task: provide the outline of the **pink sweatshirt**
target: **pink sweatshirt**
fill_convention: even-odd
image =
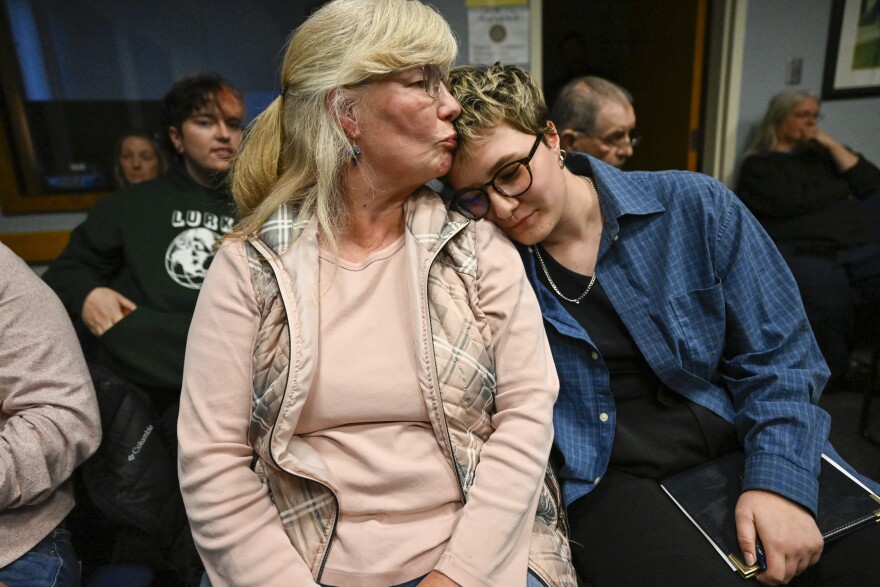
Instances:
[[[74,506],[72,487],[67,480],[76,468],[97,449],[101,436],[98,407],[91,380],[70,320],[60,301],[48,286],[39,279],[28,266],[5,246],[0,243],[0,567],[6,566],[32,548],[62,521]]]
[[[180,481],[194,537],[214,587],[315,585],[309,569],[290,543],[265,486],[250,468],[252,451],[246,439],[251,411],[253,345],[261,327],[246,253],[242,241],[225,242],[215,258],[200,295],[188,342],[178,433],[180,448]],[[509,587],[525,586],[530,538],[538,495],[552,439],[552,407],[559,387],[537,302],[524,274],[518,253],[497,228],[486,222],[477,223],[477,300],[491,328],[497,384],[492,434],[482,449],[467,504],[458,503],[449,508],[451,536],[431,557],[440,556],[434,567],[465,587],[485,585]],[[300,466],[341,493],[358,480],[328,466],[346,455],[341,450],[325,461],[313,446],[307,451],[294,437],[284,458],[296,459]],[[317,282],[318,248],[312,225],[279,260],[289,276]],[[308,412],[309,401],[322,401],[308,396],[291,400],[283,417],[295,423],[297,434],[308,434],[324,426],[315,424],[324,413]],[[430,477],[436,482],[431,507],[444,508],[452,465],[444,458]],[[383,329],[382,316],[398,319],[403,312],[419,325],[423,317],[411,314],[415,304],[406,297],[388,303],[372,328]],[[319,345],[302,349],[294,343],[292,362],[320,377]],[[363,334],[358,341],[364,354],[383,352],[376,338]],[[404,249],[411,258],[429,254],[407,232]],[[411,342],[421,393],[425,364],[418,345]],[[377,316],[357,315],[361,307],[353,302],[345,310],[358,327]],[[346,553],[337,560],[331,545],[328,566],[338,560],[340,572],[353,559]],[[425,550],[434,538],[413,537],[413,552]],[[376,386],[377,381],[361,381],[365,373],[352,373],[352,385]],[[419,287],[408,273],[400,287],[406,292]],[[368,508],[381,507],[384,498],[365,493],[357,499],[375,498]],[[322,304],[296,291],[299,305]],[[386,454],[389,463],[376,463],[387,470],[395,466],[395,454]],[[339,528],[356,542],[362,539],[347,531],[344,524]],[[420,419],[416,410],[409,414],[415,427]],[[382,425],[363,424],[378,434]],[[308,389],[310,394],[321,388],[320,381]],[[317,326],[319,339],[326,325]],[[392,403],[401,389],[388,396]],[[413,454],[401,455],[404,463]],[[337,366],[345,373],[346,363]]]

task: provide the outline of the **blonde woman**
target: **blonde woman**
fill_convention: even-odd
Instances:
[[[575,585],[554,482],[545,472],[552,436],[551,412],[558,385],[536,302],[509,243],[490,225],[477,226],[447,209],[424,183],[449,171],[457,138],[452,123],[460,108],[445,87],[444,76],[456,53],[456,43],[444,18],[421,2],[401,0],[333,0],[314,13],[291,37],[282,71],[281,93],[249,130],[233,172],[233,191],[242,219],[236,233],[222,244],[206,279],[189,335],[179,424],[181,484],[195,540],[212,585],[459,586]]]

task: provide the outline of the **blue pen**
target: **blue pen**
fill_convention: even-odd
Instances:
[[[756,552],[757,563],[762,572],[767,570],[766,555],[762,544],[759,538],[756,538],[755,548]]]

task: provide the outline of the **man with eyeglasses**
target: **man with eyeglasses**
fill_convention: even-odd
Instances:
[[[562,89],[551,113],[551,119],[556,123],[561,139],[561,148],[567,151],[577,151],[586,153],[620,169],[633,154],[633,148],[640,142],[640,135],[635,128],[636,118],[632,104],[633,98],[629,92],[617,84],[596,76],[586,76],[573,79]]]

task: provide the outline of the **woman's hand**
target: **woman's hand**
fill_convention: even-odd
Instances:
[[[735,515],[739,545],[747,564],[755,564],[755,537],[760,537],[766,556],[767,570],[757,576],[757,580],[766,585],[785,584],[808,567],[818,562],[824,546],[824,540],[811,514],[801,506],[775,493],[759,490],[749,490],[741,495],[736,506]]]
[[[88,294],[83,304],[81,315],[84,323],[95,336],[99,337],[128,314],[136,309],[136,304],[121,294],[112,289],[104,287],[96,287]]]
[[[834,159],[839,171],[844,172],[853,167],[858,161],[858,156],[853,153],[830,135],[818,126],[815,126],[810,129],[810,135],[807,139],[814,141],[827,149],[831,154]]]
[[[431,571],[418,585],[418,587],[460,587],[459,584],[449,578],[445,575],[437,571]]]

